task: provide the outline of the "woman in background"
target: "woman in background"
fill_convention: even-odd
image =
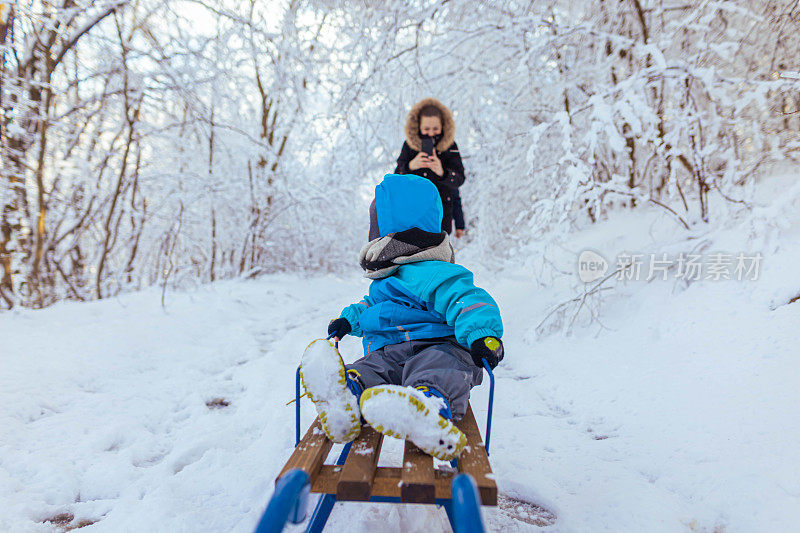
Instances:
[[[455,126],[451,111],[439,101],[433,98],[426,98],[414,105],[408,113],[404,130],[406,139],[403,144],[394,174],[415,174],[433,182],[439,192],[443,207],[442,231],[451,233],[453,225],[454,205],[457,201],[460,212],[460,198],[457,190],[464,182],[465,178],[463,165],[458,148],[454,140]],[[463,235],[463,211],[456,226],[456,237]],[[432,141],[433,148],[430,155],[423,150],[423,140]]]

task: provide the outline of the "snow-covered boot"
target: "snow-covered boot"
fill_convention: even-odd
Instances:
[[[467,443],[465,435],[447,418],[442,416],[442,412],[449,413],[449,407],[441,394],[395,385],[380,385],[363,390],[360,401],[361,413],[365,420],[377,431],[385,435],[403,439],[407,438],[425,452],[441,460],[449,461],[458,456]]]
[[[302,357],[300,375],[305,391],[314,403],[324,431],[331,441],[340,443],[352,441],[359,435],[361,426],[361,416],[359,406],[360,385],[348,375],[341,357],[333,343],[325,339],[317,339],[309,344]]]

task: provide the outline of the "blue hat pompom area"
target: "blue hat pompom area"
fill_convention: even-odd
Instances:
[[[424,178],[412,175],[387,174],[381,183],[375,187],[375,200],[370,208],[370,240],[374,239],[375,234],[381,236],[406,230],[415,227],[427,232],[440,233],[443,213],[442,202],[437,188],[432,182]],[[373,222],[377,223],[377,231],[373,226]]]

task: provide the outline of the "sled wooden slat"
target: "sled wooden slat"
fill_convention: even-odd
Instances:
[[[371,496],[401,498],[403,467],[377,467],[371,490]],[[342,466],[330,465],[323,465],[311,488],[311,493],[335,494]],[[434,494],[436,499],[449,499],[451,495],[451,484],[454,473],[449,471],[433,470],[434,476]]]
[[[497,506],[497,487],[483,442],[470,405],[462,420],[455,424],[466,436],[468,443],[466,448],[462,452],[458,459],[458,468],[460,472],[470,474],[474,479],[478,487],[481,501],[485,505]]]
[[[336,490],[337,499],[349,501],[369,501],[372,490],[372,486],[383,439],[383,435],[367,425],[363,425],[359,436],[353,443],[344,465],[338,475]]]
[[[278,478],[293,469],[300,469],[304,471],[313,479],[317,474],[320,468],[323,464],[333,444],[326,436],[318,418],[312,424],[301,441],[295,449],[279,475]]]
[[[360,435],[353,443],[344,465],[323,465],[333,443],[327,439],[317,418],[291,456],[281,472],[281,476],[295,467],[306,471],[311,479],[311,492],[335,495],[338,501],[367,501],[374,497],[385,497],[396,498],[404,503],[433,503],[451,498],[451,483],[456,472],[445,469],[434,468],[434,459],[423,452],[409,441],[405,443],[402,467],[377,467],[384,437],[367,425],[363,426]],[[476,482],[481,503],[490,506],[497,506],[497,489],[481,435],[472,410],[469,406],[466,415],[456,424],[467,437],[467,446],[458,459],[458,471],[471,475]]]
[[[406,439],[404,451],[402,473],[402,483],[400,493],[401,501],[405,503],[434,503],[436,498],[434,480],[433,458],[425,453],[410,441]]]

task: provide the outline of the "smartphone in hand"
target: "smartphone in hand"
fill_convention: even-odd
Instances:
[[[429,137],[423,137],[422,140],[422,152],[425,152],[429,156],[433,156],[434,144],[433,139]]]

